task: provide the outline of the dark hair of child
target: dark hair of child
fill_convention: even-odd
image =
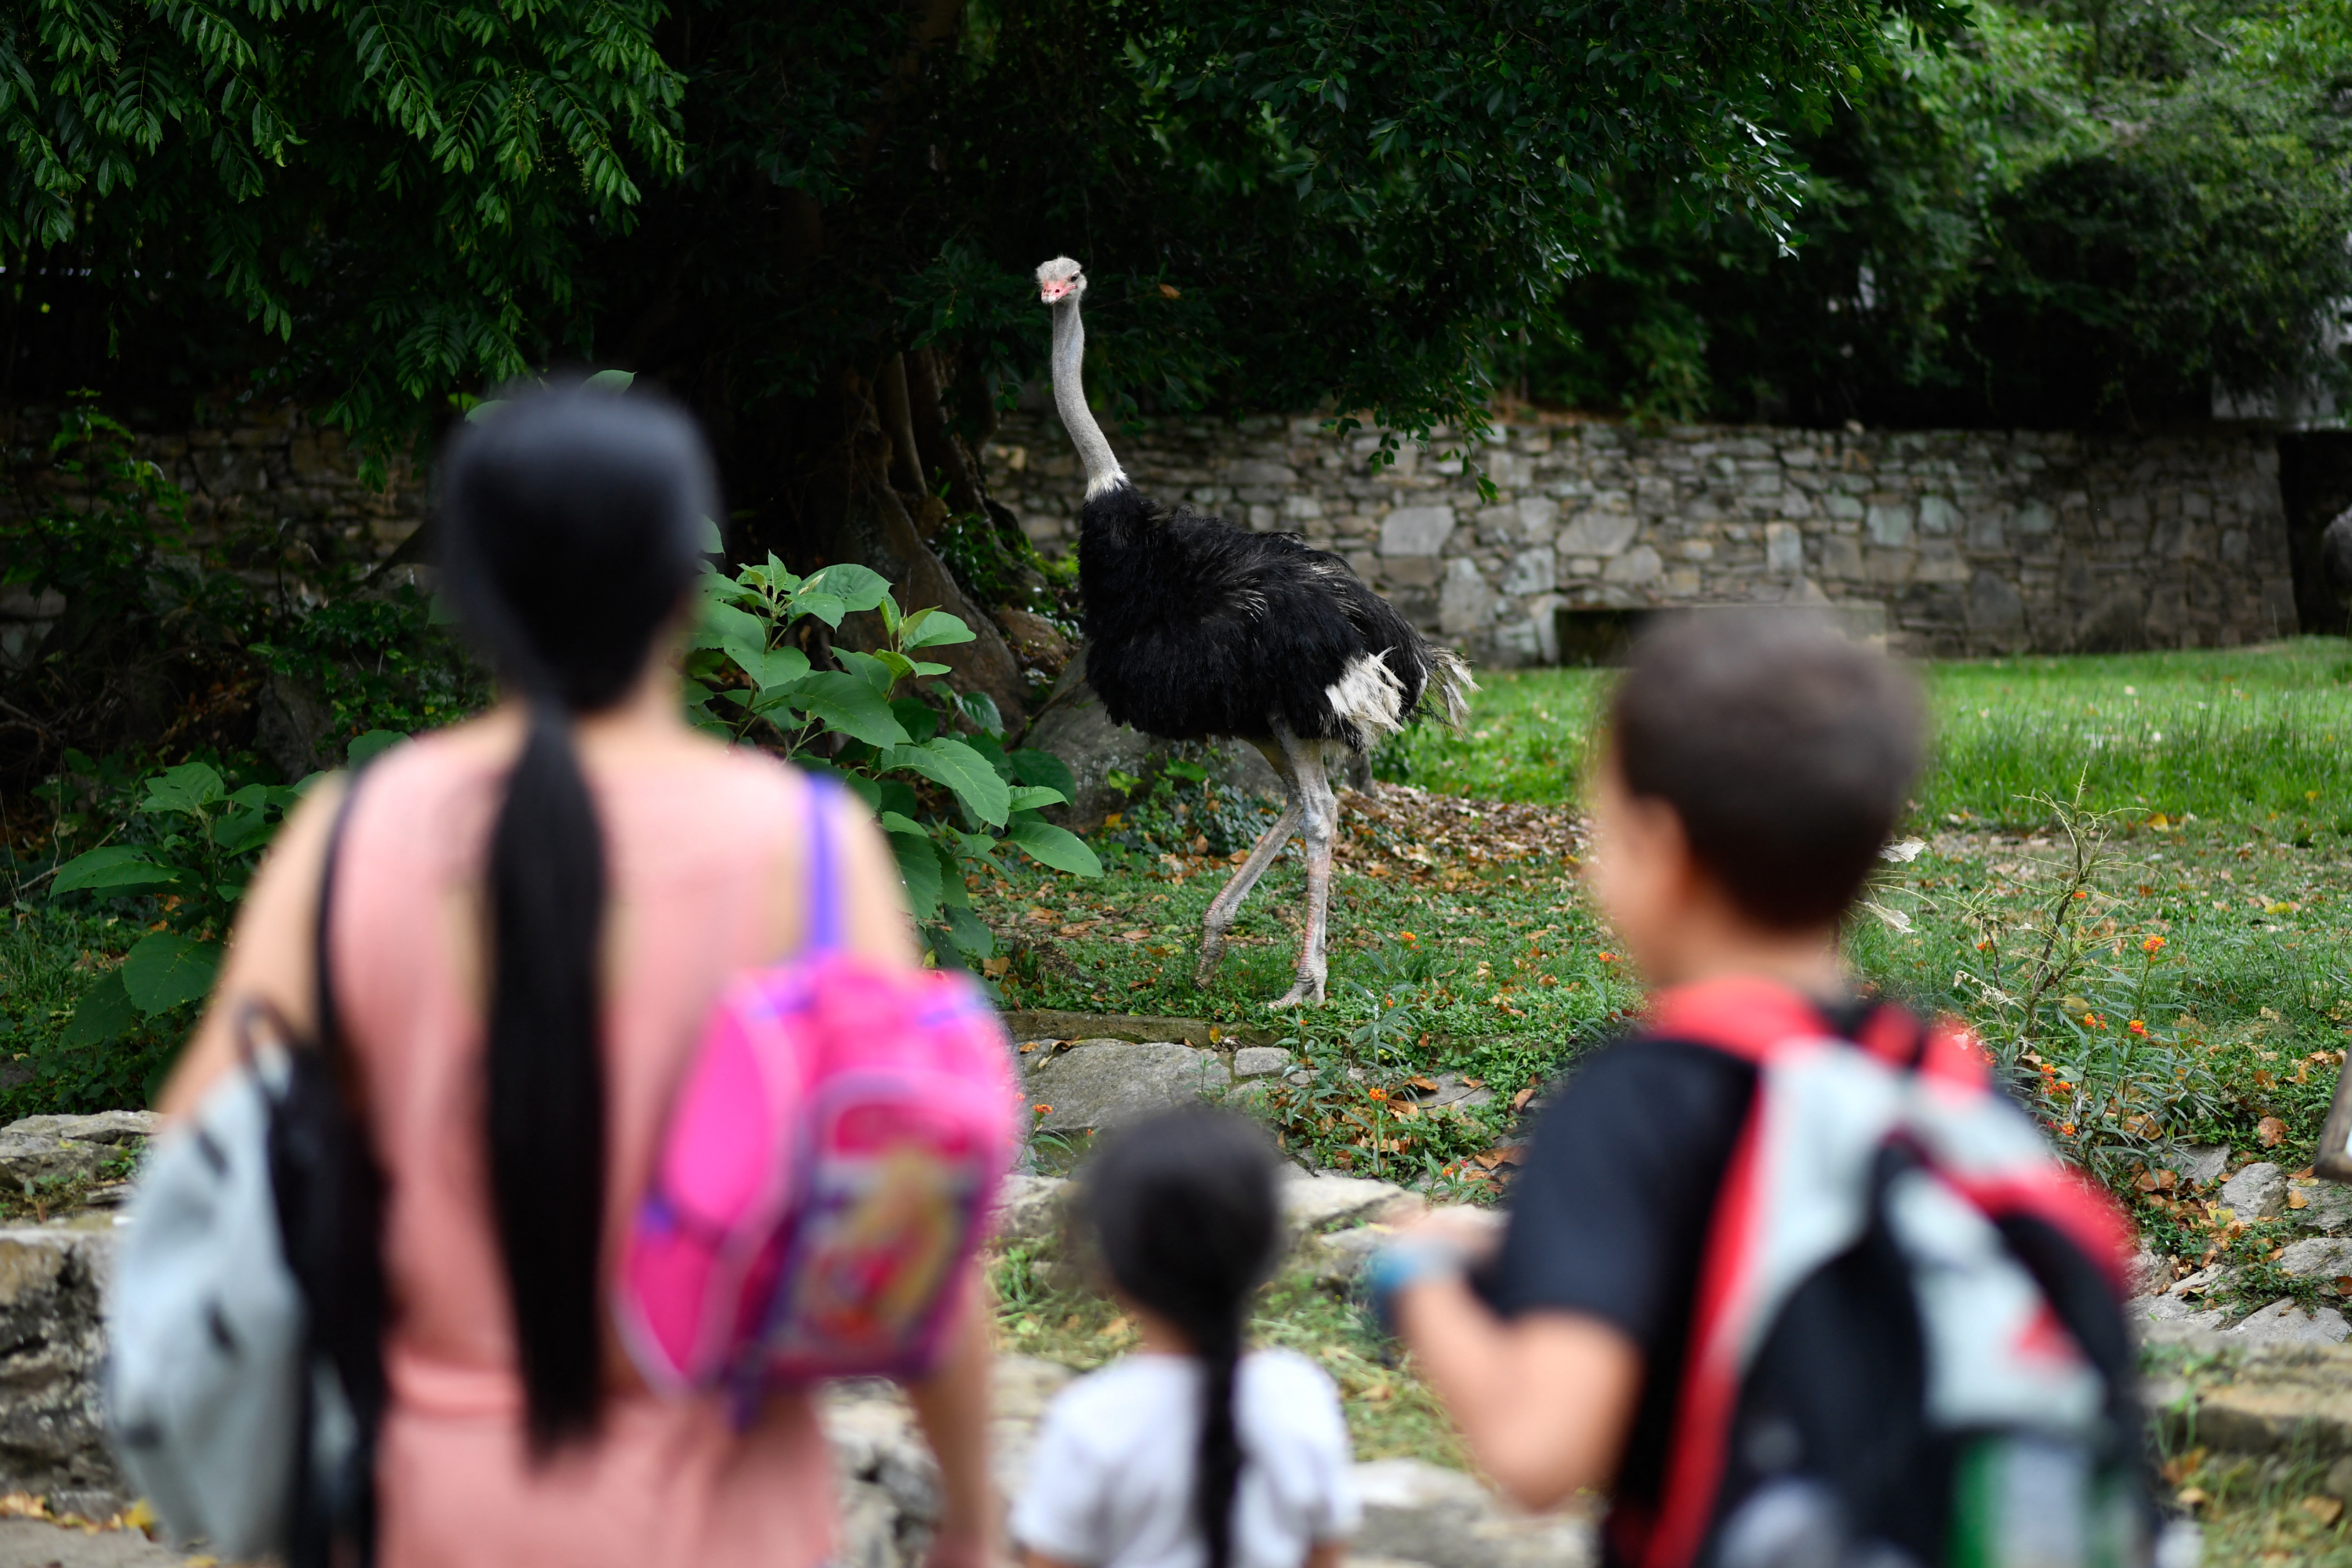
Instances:
[[[572,743],[572,719],[617,703],[641,675],[658,631],[677,613],[698,565],[704,519],[717,514],[711,464],[692,421],[656,397],[572,387],[520,395],[452,437],[440,462],[438,525],[446,588],[506,688],[529,704],[529,731],[492,828],[488,860],[492,957],[487,1058],[488,1180],[512,1308],[532,1447],[541,1453],[593,1431],[602,1405],[599,1266],[604,1209],[605,1142],[597,955],[606,896],[602,835]]]
[[[1203,1364],[1204,1405],[1195,1483],[1194,1515],[1208,1547],[1208,1568],[1230,1568],[1232,1512],[1244,1461],[1234,1418],[1234,1389],[1250,1300],[1279,1254],[1281,1219],[1277,1181],[1278,1157],[1256,1125],[1230,1112],[1194,1107],[1157,1115],[1123,1131],[1092,1159],[1084,1186],[1084,1216],[1103,1266],[1121,1293],[1172,1323]]]
[[[1725,612],[1677,616],[1641,639],[1611,702],[1610,727],[1616,764],[1629,794],[1665,801],[1677,814],[1694,853],[1747,916],[1773,930],[1802,930],[1836,920],[1859,892],[1919,770],[1923,721],[1914,684],[1887,659],[1801,615]]]

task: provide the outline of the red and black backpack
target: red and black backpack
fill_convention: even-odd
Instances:
[[[1793,990],[1762,979],[1724,979],[1664,992],[1653,1008],[1652,1034],[1720,1049],[1755,1065],[1758,1085],[1718,1193],[1703,1254],[1684,1377],[1656,1513],[1612,1518],[1618,1555],[1643,1568],[2140,1568],[2153,1550],[2131,1343],[2122,1314],[2127,1230],[2110,1202],[2059,1160],[2029,1117],[1995,1089],[1986,1053],[1961,1029],[1927,1025],[1893,1005],[1862,1004],[1840,1019]]]

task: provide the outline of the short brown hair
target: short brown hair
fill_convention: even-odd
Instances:
[[[1802,613],[1721,611],[1667,617],[1640,639],[1610,705],[1615,763],[1631,794],[1665,801],[1679,816],[1695,854],[1749,917],[1776,929],[1798,930],[1837,919],[1856,896],[1898,815],[1919,766],[1923,723],[1916,686],[1887,660]]]

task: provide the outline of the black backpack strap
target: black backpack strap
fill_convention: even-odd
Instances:
[[[348,1078],[347,1060],[335,997],[331,955],[331,913],[341,847],[355,803],[364,764],[352,771],[332,822],[322,861],[313,932],[315,1039],[319,1048],[336,1068],[338,1079]]]

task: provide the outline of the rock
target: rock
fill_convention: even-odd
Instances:
[[[2232,1209],[2240,1220],[2270,1217],[2285,1211],[2288,1184],[2283,1168],[2270,1162],[2259,1162],[2248,1164],[2223,1184],[2217,1199],[2221,1205]]]
[[[2219,1180],[2227,1166],[2230,1152],[2226,1147],[2204,1145],[2183,1144],[2174,1146],[2165,1163],[2192,1186],[2201,1186]]]
[[[1009,606],[1000,606],[995,613],[996,621],[1006,640],[1016,655],[1048,676],[1058,676],[1073,656],[1072,646],[1058,627],[1040,615]]]
[[[1237,1079],[1250,1079],[1283,1074],[1289,1069],[1295,1058],[1292,1053],[1280,1047],[1246,1047],[1234,1051],[1232,1066],[1233,1076]]]
[[[2283,1299],[2253,1313],[2235,1326],[2221,1331],[2226,1336],[2235,1336],[2263,1343],[2340,1343],[2352,1335],[2352,1328],[2340,1312],[2332,1308],[2321,1308],[2315,1312],[2305,1312],[2290,1299]]]
[[[2321,1456],[2352,1452],[2352,1348],[2322,1342],[2249,1342],[2242,1335],[2204,1335],[2196,1348],[2219,1361],[2217,1380],[2200,1388],[2192,1386],[2161,1406],[2162,1417],[2175,1438],[2189,1438],[2221,1452],[2243,1454],[2283,1452]]]
[[[331,748],[332,714],[322,696],[308,682],[274,671],[264,679],[258,698],[255,746],[290,781],[337,765]]]
[[[1038,1131],[1059,1132],[1083,1131],[1115,1126],[1166,1108],[1193,1100],[1229,1086],[1232,1076],[1223,1061],[1211,1052],[1167,1041],[1139,1043],[1105,1038],[1081,1040],[1029,1069],[1025,1089],[1033,1103],[1053,1107],[1037,1120]]]
[[[1026,732],[1024,745],[1054,754],[1070,768],[1076,787],[1069,805],[1049,809],[1047,815],[1075,831],[1088,832],[1100,826],[1106,815],[1122,805],[1127,795],[1108,781],[1113,772],[1148,780],[1157,774],[1171,752],[1170,743],[1111,721],[1098,696],[1085,680],[1086,657],[1083,647],[1064,668],[1053,691]]]
[[[105,1353],[100,1300],[112,1266],[113,1231],[21,1226],[0,1229],[0,1492],[19,1491],[48,1497],[56,1507],[95,1518],[107,1518],[132,1500],[105,1441],[95,1382]]]
[[[117,1110],[81,1116],[41,1115],[21,1119],[0,1129],[0,1179],[19,1187],[38,1182],[85,1179],[95,1174],[101,1163],[126,1145],[136,1145],[153,1133],[160,1121],[154,1112]]]
[[[2171,1260],[2142,1247],[2135,1254],[2130,1264],[2128,1277],[2130,1295],[2137,1297],[2160,1291],[2172,1281]]]
[[[1397,1235],[1393,1227],[1379,1223],[1326,1233],[1308,1233],[1298,1239],[1296,1260],[1303,1272],[1318,1284],[1339,1288],[1351,1284],[1371,1256]]]
[[[1003,1241],[1048,1246],[1057,1245],[1063,1234],[1065,1207],[1071,1186],[1065,1178],[1017,1173],[1008,1176],[999,1196],[992,1234]]]
[[[1049,1009],[1008,1011],[1000,1016],[1010,1035],[1019,1042],[1110,1039],[1138,1042],[1179,1041],[1205,1050],[1225,1037],[1244,1038],[1255,1031],[1221,1029],[1207,1020],[1166,1016],[1094,1014]]]
[[[1359,1541],[1378,1545],[1382,1555],[1444,1568],[1583,1568],[1598,1559],[1591,1521],[1576,1516],[1518,1514],[1470,1476],[1414,1458],[1391,1458],[1356,1465],[1355,1479],[1365,1508]]]
[[[1287,1171],[1282,1194],[1284,1216],[1294,1232],[1303,1234],[1348,1224],[1375,1220],[1391,1223],[1420,1213],[1426,1201],[1397,1185],[1372,1179],[1299,1171],[1294,1166]]]
[[[192,1568],[215,1561],[205,1556],[185,1556],[171,1548],[152,1542],[137,1529],[110,1529],[92,1531],[44,1520],[0,1519],[0,1568]]]
[[[2330,1181],[2289,1181],[2290,1206],[2286,1212],[2291,1221],[2301,1229],[2326,1234],[2341,1234],[2352,1230],[2352,1188]],[[2305,1205],[2298,1209],[2292,1206],[2292,1198],[2301,1195]]]
[[[2316,1277],[2332,1279],[2352,1273],[2352,1238],[2311,1237],[2288,1244],[2282,1251],[2277,1262],[2282,1271],[2291,1277]]]
[[[2180,1330],[2200,1331],[2218,1330],[2226,1321],[2228,1313],[2218,1308],[2200,1309],[2182,1298],[2151,1294],[2137,1296],[2126,1303],[2126,1321],[2137,1327],[2156,1324],[2168,1324]]]
[[[2214,1293],[2224,1288],[2235,1275],[2235,1269],[2224,1265],[2215,1265],[2195,1271],[2167,1287],[2163,1293],[2170,1296],[2182,1297]]]

